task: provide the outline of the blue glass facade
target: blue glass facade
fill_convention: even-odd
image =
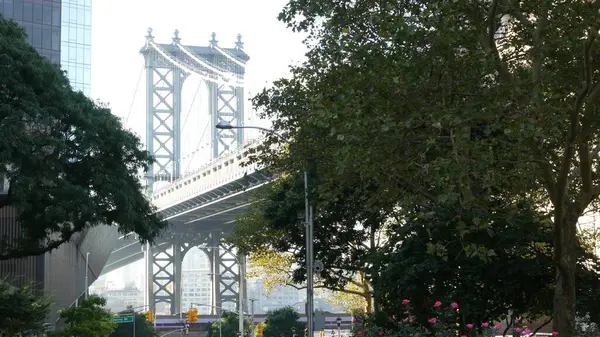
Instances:
[[[91,0],[62,0],[61,13],[61,31],[60,62],[62,69],[66,70],[72,86],[76,90],[82,91],[86,95],[90,96],[91,70]]]
[[[60,61],[61,31],[61,0],[0,0],[0,13],[7,19],[13,19],[23,27],[28,35],[28,42],[43,56],[57,63],[61,62]]]

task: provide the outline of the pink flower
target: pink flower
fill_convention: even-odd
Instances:
[[[489,323],[487,322],[483,322],[481,325],[482,328],[487,328],[489,327]]]
[[[432,307],[437,308],[441,306],[442,306],[442,302],[441,301],[437,301],[433,304],[435,305]]]
[[[410,303],[410,300],[408,299],[403,299],[402,302],[403,305],[406,305]]]
[[[560,334],[556,331],[553,331],[552,334],[553,336],[557,336]]]
[[[467,337],[467,335],[461,335],[461,337]]]
[[[365,331],[364,330],[360,330],[355,333],[359,336],[363,336],[365,335]]]
[[[523,331],[523,335],[529,335],[533,332],[528,328]]]
[[[434,318],[431,318],[427,321],[431,324],[433,324],[437,323],[438,319],[437,321],[437,318],[433,317]]]
[[[519,333],[523,330],[522,329],[517,327],[517,328],[514,329],[515,332]]]
[[[502,329],[502,323],[497,323],[496,325],[495,323],[494,330],[498,331],[498,330]]]
[[[449,305],[454,309],[458,309],[459,307],[459,305],[455,302],[453,302]]]
[[[471,329],[473,328],[473,324],[469,324],[471,323],[467,324],[466,323],[465,327],[470,330]]]
[[[408,318],[409,322],[413,322],[415,317],[411,315],[412,316],[408,316]]]

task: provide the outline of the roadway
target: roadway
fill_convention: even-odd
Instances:
[[[163,188],[156,190],[152,197],[152,203],[157,207],[157,211],[168,221],[171,227],[162,239],[156,241],[157,246],[164,244],[174,235],[181,235],[187,233],[209,232],[218,229],[228,231],[232,229],[235,219],[246,212],[251,203],[253,190],[270,181],[270,176],[255,163],[246,165],[247,157],[253,153],[259,142],[254,142],[226,156],[219,158],[199,169],[189,173],[173,183]],[[103,274],[133,263],[144,257],[143,247],[139,243],[135,235],[121,236],[119,242],[110,257],[102,271]]]

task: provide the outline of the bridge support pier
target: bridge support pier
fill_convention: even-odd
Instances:
[[[235,311],[243,311],[244,303],[239,303],[239,292],[241,287],[244,300],[247,298],[245,290],[245,257],[237,255],[234,251],[235,248],[222,242],[222,232],[213,232],[210,253],[212,280],[212,308],[211,313],[217,315],[225,303],[235,303]],[[240,272],[240,262],[242,267]]]
[[[147,294],[149,309],[156,313],[175,315],[188,308],[181,308],[182,302],[182,263],[184,255],[193,247],[204,248],[210,260],[212,281],[211,314],[218,315],[223,305],[229,302],[234,304],[234,310],[245,312],[247,295],[245,277],[245,257],[237,255],[234,247],[223,242],[223,233],[219,231],[208,233],[196,233],[184,235],[175,235],[151,247],[147,247],[146,257],[148,282]],[[239,293],[241,287],[243,298],[242,303],[239,303]],[[166,305],[170,307],[167,311]]]
[[[170,306],[170,314],[179,314],[181,294],[181,264],[183,251],[180,237],[175,236],[168,241],[153,246],[147,254],[147,269],[150,276],[150,285],[147,290],[148,292],[148,301],[150,308],[153,312],[164,312],[165,308],[157,308],[157,304],[163,303]]]

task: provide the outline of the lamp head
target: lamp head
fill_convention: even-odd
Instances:
[[[233,129],[234,127],[231,123],[224,121],[220,121],[215,127],[218,129]]]

